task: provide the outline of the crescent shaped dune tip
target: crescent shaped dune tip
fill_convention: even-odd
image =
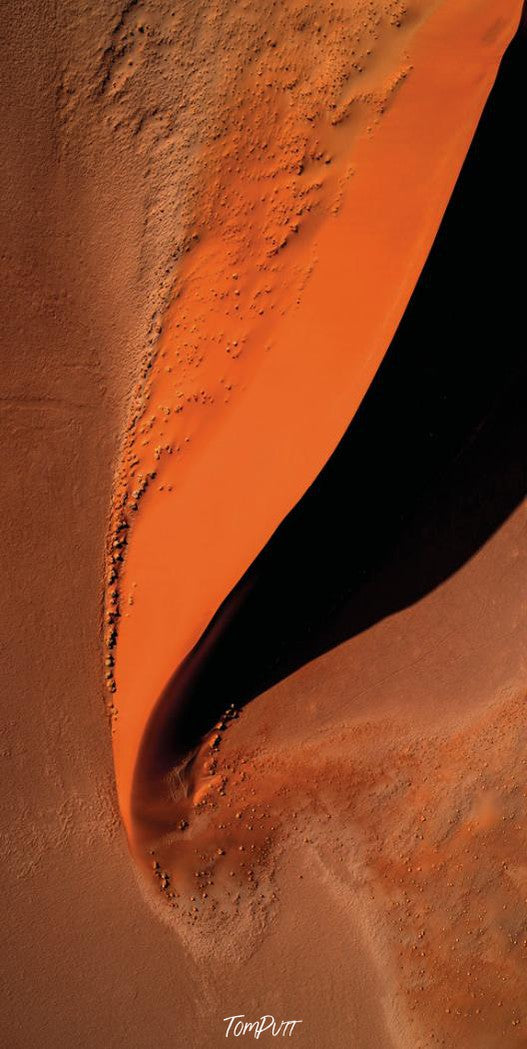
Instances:
[[[264,59],[244,62],[231,97],[222,100],[221,131],[203,146],[194,193],[194,216],[158,337],[145,364],[116,479],[109,537],[105,616],[105,663],[119,804],[130,847],[151,897],[176,924],[181,920],[180,895],[191,915],[221,895],[221,909],[234,912],[235,888],[257,879],[275,845],[274,828],[255,818],[250,847],[246,845],[247,818],[228,808],[228,783],[218,770],[217,753],[239,714],[228,701],[208,730],[197,737],[193,721],[199,671],[242,595],[238,584],[266,543],[327,462],[361,403],[392,340],[430,250],[506,48],[516,30],[521,10],[520,0],[421,0],[407,16],[400,4],[373,3],[370,23],[350,1],[336,21],[327,3],[315,5],[326,46],[322,62],[316,31],[280,36],[280,23],[267,25],[268,45]],[[250,771],[251,755],[242,755],[233,776]],[[261,875],[259,897],[272,900],[273,888]]]

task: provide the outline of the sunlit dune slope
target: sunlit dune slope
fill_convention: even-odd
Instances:
[[[137,756],[146,727],[166,684],[199,639],[223,600],[324,464],[354,414],[390,342],[428,252],[506,46],[519,22],[520,2],[420,2],[407,13],[399,3],[291,6],[291,11],[264,4],[256,15],[245,8],[235,50],[225,52],[225,95],[215,129],[197,165],[197,191],[184,253],[154,356],[147,362],[116,488],[108,574],[106,658],[118,794],[132,847],[142,841],[142,829],[134,820],[141,802],[132,795]],[[247,49],[240,60],[240,39]]]
[[[524,803],[517,769],[522,747],[525,521],[522,503],[526,489],[525,353],[517,334],[523,325],[521,275],[513,266],[514,248],[523,243],[525,213],[518,127],[525,106],[524,37],[520,32],[508,49],[433,245],[393,341],[358,411],[329,461],[228,596],[192,653],[176,670],[147,725],[136,765],[133,818],[151,862],[147,885],[199,959],[248,952],[257,940],[260,963],[278,928],[286,935],[289,952],[302,954],[302,974],[320,980],[322,971],[341,971],[342,1005],[359,1045],[427,1045],[448,1030],[463,1044],[480,1037],[484,1022],[491,1046],[516,1019],[523,994],[521,889],[509,887],[501,903],[502,860],[514,870],[520,861]],[[428,787],[437,827],[449,830],[464,799],[488,795],[490,782],[494,807],[517,818],[490,835],[485,827],[461,836],[453,849],[435,832],[432,861],[425,867],[412,854],[424,836],[423,785]],[[509,966],[502,938],[503,901],[515,934]],[[480,947],[494,958],[482,977],[473,977],[473,955]],[[334,896],[344,938],[328,934],[328,909]],[[300,891],[307,918],[296,926],[288,911]],[[442,995],[451,1003],[441,1022],[436,1014]],[[501,749],[489,749],[489,719]],[[477,944],[473,944],[475,910],[480,914]],[[486,873],[484,883],[472,866],[475,859]],[[471,762],[459,761],[459,740]],[[366,975],[367,992],[360,988],[359,971]]]

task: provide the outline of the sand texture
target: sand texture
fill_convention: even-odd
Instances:
[[[224,1016],[298,1018],[291,1039],[313,1049],[492,1049],[526,1046],[527,867],[525,863],[525,432],[521,270],[512,261],[524,244],[521,128],[525,110],[525,41],[520,0],[333,0],[250,3],[148,0],[56,4],[40,1],[2,6],[2,346],[3,674],[1,855],[3,864],[2,1041],[15,1049],[216,1047],[225,1043]]]

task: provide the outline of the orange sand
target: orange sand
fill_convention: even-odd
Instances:
[[[119,543],[130,521],[123,572],[118,559],[110,575],[113,596],[108,599],[109,665],[117,632],[116,666],[107,676],[115,685],[114,755],[121,812],[133,846],[132,787],[136,761],[144,730],[167,681],[198,640],[221,603],[284,516],[320,470],[354,414],[388,346],[428,252],[504,50],[517,25],[521,4],[488,2],[421,4],[419,16],[383,32],[360,87],[383,99],[374,121],[356,126],[345,103],[337,125],[321,120],[310,157],[296,179],[322,183],[321,202],[282,243],[275,238],[270,253],[262,248],[261,179],[283,180],[278,166],[253,174],[244,167],[252,132],[265,118],[256,106],[241,127],[232,153],[243,160],[239,176],[233,165],[231,226],[196,228],[197,243],[180,267],[174,300],[165,319],[146,400],[129,442],[114,520]],[[203,209],[211,197],[223,193],[213,181],[203,189]],[[230,158],[228,130],[223,156]]]

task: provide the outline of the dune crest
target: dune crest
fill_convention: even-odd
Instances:
[[[119,803],[131,847],[153,891],[179,929],[237,918],[237,895],[249,890],[252,930],[258,934],[275,905],[273,878],[277,850],[273,821],[255,806],[250,864],[244,860],[246,828],[232,822],[228,858],[213,829],[202,840],[194,821],[227,796],[235,781],[255,772],[248,751],[235,754],[224,772],[218,753],[235,729],[236,711],[229,707],[190,754],[177,738],[178,713],[203,652],[215,642],[214,616],[252,561],[327,460],[361,402],[397,327],[432,243],[504,51],[517,26],[521,3],[422,1],[408,12],[401,3],[265,6],[256,15],[248,4],[225,26],[226,54],[211,61],[218,104],[196,152],[185,185],[186,216],[159,337],[145,365],[116,486],[109,551],[105,654]],[[172,710],[171,765],[153,767],[146,759],[161,725],[167,731],[166,706]],[[111,61],[100,90],[119,94],[127,71]],[[201,900],[188,888],[197,871]]]

